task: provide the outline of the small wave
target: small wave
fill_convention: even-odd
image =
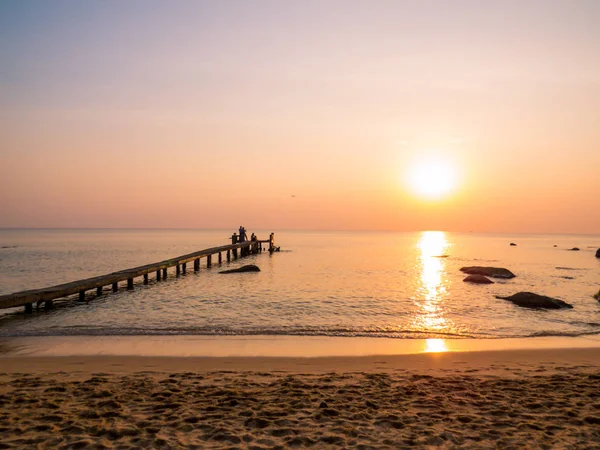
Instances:
[[[548,330],[543,331],[535,332],[531,334],[523,337],[576,337],[583,336],[596,335],[600,334],[600,330],[598,331],[592,331],[570,332],[564,332]]]
[[[400,339],[428,339],[432,338],[443,339],[484,339],[497,338],[503,336],[493,336],[481,333],[463,333],[435,332],[408,330],[398,331],[364,330],[356,330],[343,328],[331,329],[320,329],[302,328],[286,330],[282,329],[239,329],[221,328],[217,329],[195,328],[161,329],[133,328],[105,328],[89,326],[74,326],[68,327],[47,329],[43,330],[11,330],[0,331],[0,337],[24,337],[47,336],[141,336],[145,335],[152,336],[187,335],[196,336],[310,336],[333,337],[374,337]]]

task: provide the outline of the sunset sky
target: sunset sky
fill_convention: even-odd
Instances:
[[[441,1],[58,1],[0,0],[0,227],[120,227],[235,228],[243,223],[248,229],[421,230],[600,234],[600,1]],[[452,185],[437,197],[425,194],[413,184],[418,164],[437,165],[451,174]],[[422,180],[427,186],[440,180],[439,172]]]

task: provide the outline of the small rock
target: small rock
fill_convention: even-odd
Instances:
[[[246,265],[238,268],[218,272],[221,274],[237,273],[248,272],[260,272],[260,268],[258,266],[254,265]]]
[[[598,248],[595,255],[597,257],[595,258],[600,258],[600,248]]]
[[[319,406],[319,408],[323,409],[328,408],[328,404],[324,401],[322,401]]]
[[[492,284],[495,282],[482,275],[474,274],[467,276],[464,280],[463,278],[463,282],[469,282],[479,284]]]
[[[569,250],[571,251],[580,251],[580,248],[576,247],[574,247]]]
[[[517,244],[516,243],[512,243],[511,241],[510,246],[517,246]]]
[[[507,279],[516,277],[513,273],[507,269],[503,268],[490,267],[478,266],[473,266],[469,267],[462,267],[460,270],[465,273],[470,274],[477,275],[481,275],[489,277],[502,278]]]
[[[371,401],[367,400],[366,402],[366,406],[370,408],[377,409],[378,409],[378,405],[375,403]]]
[[[507,297],[496,296],[496,298],[507,300],[518,306],[530,308],[557,309],[568,308],[573,308],[573,306],[561,300],[529,292],[520,292]]]

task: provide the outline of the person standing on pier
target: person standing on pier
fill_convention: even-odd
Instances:
[[[245,231],[244,227],[240,225],[239,230],[239,242],[244,242],[245,238]]]

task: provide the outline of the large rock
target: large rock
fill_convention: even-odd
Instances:
[[[253,272],[260,272],[260,268],[258,266],[254,265],[247,265],[237,268],[218,272],[224,274],[234,273]]]
[[[595,255],[597,257],[595,258],[600,258],[600,248],[598,248]]]
[[[474,274],[466,277],[463,281],[464,282],[469,282],[479,284],[492,284],[495,282],[482,275]]]
[[[520,292],[507,297],[497,296],[495,297],[501,299],[510,301],[518,306],[530,308],[556,309],[573,308],[573,306],[561,300],[529,292]]]
[[[507,279],[516,277],[513,273],[507,269],[503,268],[490,267],[478,266],[472,266],[470,267],[462,267],[460,270],[465,273],[475,275],[482,275],[487,277],[502,278]]]

